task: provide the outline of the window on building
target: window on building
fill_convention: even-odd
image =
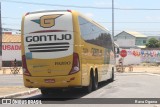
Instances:
[[[143,40],[143,44],[146,44],[146,40]]]

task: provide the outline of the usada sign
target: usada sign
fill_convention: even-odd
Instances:
[[[9,45],[5,44],[6,45],[2,45],[2,50],[21,50],[21,45],[17,45],[16,43],[16,45],[10,44]]]
[[[2,60],[5,61],[13,61],[15,59],[20,61],[21,59],[21,43],[2,43]]]

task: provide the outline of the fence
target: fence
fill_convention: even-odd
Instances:
[[[124,59],[124,65],[136,64],[145,63],[160,63],[160,49],[148,48],[150,49],[122,49],[127,51],[127,55]],[[120,54],[119,57],[117,57],[116,61],[117,59],[117,63],[119,58],[120,58]]]

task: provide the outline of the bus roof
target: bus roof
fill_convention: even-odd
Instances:
[[[34,14],[39,13],[52,12],[71,12],[71,10],[44,10],[40,11],[29,12],[26,14]]]
[[[78,15],[84,18],[90,22],[105,30],[107,30],[109,33],[109,30],[105,28],[96,22],[82,14],[76,11],[72,10],[42,10],[42,11],[28,12],[27,15],[32,14],[40,13],[51,12],[72,12],[70,13],[74,12],[78,13]]]

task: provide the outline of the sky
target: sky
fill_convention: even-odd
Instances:
[[[89,17],[98,23],[111,31],[112,31],[112,9],[111,11],[112,4],[112,0],[0,0],[1,4],[2,27],[2,28],[21,29],[21,21],[22,17],[25,13],[30,12],[42,10],[75,10]],[[160,36],[160,0],[114,0],[114,7],[119,9],[115,9],[115,35],[123,31],[136,31],[147,35],[148,36]],[[102,9],[92,8],[87,8],[67,7],[58,6],[42,5],[37,5],[20,3],[16,3],[16,1],[26,2],[33,3],[51,4],[56,5],[69,5],[73,6],[92,7],[98,7]],[[159,10],[118,10],[120,9],[157,9]],[[108,8],[110,9],[105,9]]]

